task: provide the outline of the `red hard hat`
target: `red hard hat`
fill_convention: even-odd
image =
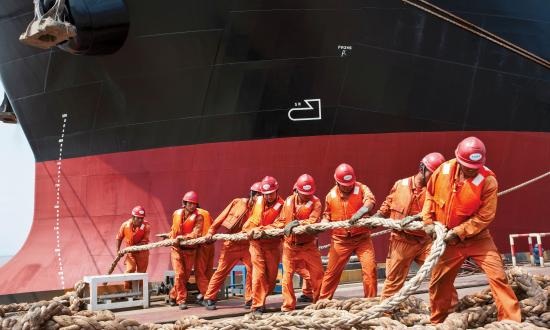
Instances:
[[[138,205],[133,208],[131,213],[132,215],[140,218],[144,218],[145,216],[145,209],[141,206]]]
[[[455,151],[455,155],[459,163],[464,166],[469,168],[473,168],[477,169],[482,167],[485,163],[486,159],[486,149],[484,143],[476,137],[468,137],[460,142],[457,147]]]
[[[279,187],[279,185],[277,181],[274,177],[270,176],[267,176],[262,179],[261,184],[261,192],[264,194],[268,194],[277,191]]]
[[[250,188],[250,190],[256,192],[260,193],[262,192],[261,189],[261,182],[255,182]]]
[[[440,153],[436,152],[432,152],[432,153],[427,154],[421,161],[430,172],[434,172],[445,160],[444,156]]]
[[[311,175],[307,174],[302,174],[297,180],[294,186],[295,190],[296,188],[299,193],[306,195],[311,195],[315,193],[316,187],[314,178]]]
[[[198,204],[198,194],[194,191],[188,191],[183,197],[182,201],[185,202],[191,202],[197,204]]]
[[[350,186],[355,184],[356,180],[354,170],[351,165],[345,163],[341,163],[336,169],[334,175],[335,180],[341,185],[346,186]]]

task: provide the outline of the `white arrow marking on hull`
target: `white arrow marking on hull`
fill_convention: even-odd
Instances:
[[[291,108],[288,112],[288,118],[293,121],[299,121],[318,120],[322,120],[321,105],[321,99],[305,99],[306,107],[296,108]],[[307,111],[310,113],[310,117],[298,118],[294,118],[292,113],[296,114],[302,112]],[[312,103],[317,103],[315,108]]]

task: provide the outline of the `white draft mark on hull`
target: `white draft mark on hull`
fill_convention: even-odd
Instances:
[[[63,152],[63,145],[65,130],[67,124],[68,114],[62,114],[62,118],[63,120],[62,124],[61,137],[58,141],[59,145],[59,157],[56,163],[57,167],[57,178],[55,186],[56,190],[56,203],[53,208],[56,209],[56,223],[54,227],[56,238],[56,248],[54,249],[54,253],[58,260],[59,271],[58,274],[61,286],[65,289],[65,282],[62,261],[61,255],[60,232],[60,199],[61,177],[62,158]]]

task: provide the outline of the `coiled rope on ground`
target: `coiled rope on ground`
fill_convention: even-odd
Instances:
[[[353,298],[345,300],[323,300],[307,307],[303,310],[284,313],[265,314],[260,316],[248,315],[238,319],[226,321],[209,321],[200,319],[195,316],[182,318],[173,324],[143,324],[131,319],[118,318],[110,311],[91,312],[78,310],[84,306],[81,300],[84,286],[79,282],[81,289],[50,301],[32,304],[25,314],[15,313],[0,316],[0,329],[38,329],[57,330],[100,329],[134,330],[227,329],[263,329],[267,330],[282,329],[421,329],[439,330],[470,329],[550,329],[550,304],[548,297],[550,290],[550,276],[530,275],[515,267],[507,272],[510,283],[520,302],[524,323],[505,321],[497,322],[497,310],[489,289],[462,298],[455,307],[456,311],[450,314],[443,324],[429,325],[429,312],[427,304],[420,299],[413,296],[407,298],[400,303],[394,311],[381,317],[371,318],[363,316],[380,304],[379,298]]]

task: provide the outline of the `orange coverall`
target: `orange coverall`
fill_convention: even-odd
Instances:
[[[116,236],[116,240],[123,240],[127,246],[144,245],[149,243],[150,228],[150,224],[144,220],[139,228],[135,228],[132,223],[132,219],[129,219],[122,224]],[[144,273],[147,271],[149,255],[149,250],[144,251],[132,252],[126,254],[125,263],[125,273],[135,273],[133,272]],[[131,289],[131,281],[126,281],[124,285],[125,289]]]
[[[431,241],[424,231],[392,231],[389,250],[386,262],[386,278],[381,296],[381,300],[392,296],[400,290],[406,280],[411,264],[414,260],[417,264],[422,265],[429,254],[431,246]],[[409,215],[415,215],[421,212],[424,203],[425,193],[425,187],[417,187],[415,184],[414,176],[396,181],[393,187],[378,211],[384,217],[396,220],[400,220]]]
[[[307,296],[313,299],[313,288],[312,286],[309,272],[306,267],[305,262],[301,261],[299,261],[295,263],[294,269],[297,274],[302,277],[302,295]]]
[[[196,282],[198,289],[201,294],[206,294],[210,279],[214,272],[213,267],[213,263],[215,251],[215,243],[209,243],[207,244],[203,244],[197,247],[195,258],[194,271]],[[203,216],[203,226],[201,236],[206,235],[212,223],[212,219],[209,212],[201,208],[197,208],[198,213]]]
[[[217,293],[225,281],[227,276],[238,262],[242,261],[246,268],[247,276],[246,275],[245,301],[250,301],[252,294],[252,267],[249,249],[249,241],[224,241],[218,262],[218,266],[209,283],[204,299],[207,300],[216,300]],[[224,226],[230,234],[241,232],[244,223],[250,215],[251,211],[247,206],[248,202],[248,198],[237,198],[232,201],[221,213],[214,221],[209,229],[209,233],[213,235],[217,232],[220,226]]]
[[[253,267],[252,272],[252,311],[264,306],[266,298],[273,290],[275,286],[278,272],[278,267],[281,256],[281,238],[263,239],[250,241],[250,254]],[[243,227],[243,231],[247,232],[253,229],[264,229],[273,223],[281,211],[284,201],[279,196],[272,206],[268,207],[264,196],[258,196],[251,215]]]
[[[173,246],[171,249],[171,260],[175,273],[174,286],[170,292],[170,298],[175,300],[177,304],[185,303],[187,296],[187,290],[186,285],[191,273],[194,262],[196,251],[196,247],[185,247]],[[184,208],[174,211],[173,218],[173,223],[170,234],[170,238],[173,239],[180,235],[187,239],[193,239],[198,237],[202,234],[203,218],[196,209],[193,213],[186,216]]]
[[[332,230],[332,235],[331,244],[328,256],[328,265],[322,283],[321,291],[319,299],[332,299],[340,280],[341,275],[352,253],[355,252],[361,264],[363,281],[364,293],[364,297],[375,297],[377,293],[377,280],[375,254],[374,249],[370,235],[370,229],[364,228],[338,229]],[[339,221],[348,220],[364,205],[370,203],[375,203],[375,197],[367,186],[357,181],[352,191],[346,198],[341,193],[337,185],[333,187],[326,197],[323,218],[332,221]]]
[[[464,178],[455,158],[442,164],[433,174],[427,185],[426,200],[423,209],[423,219],[425,224],[430,224],[437,220],[457,234],[458,238],[454,241],[449,242],[444,253],[433,270],[430,287],[431,323],[441,323],[447,317],[451,302],[448,296],[454,288],[454,281],[459,269],[467,257],[471,257],[482,270],[486,273],[498,311],[498,320],[506,319],[521,322],[521,313],[518,301],[507,280],[501,257],[487,228],[494,219],[496,213],[498,184],[494,173],[486,168],[481,168],[475,178]]]
[[[324,272],[320,253],[317,247],[316,240],[316,236],[305,234],[300,235],[293,235],[284,238],[282,262],[283,266],[282,292],[283,298],[282,311],[287,311],[294,310],[296,306],[296,299],[293,286],[293,276],[300,264],[304,263],[309,275],[313,292],[312,298],[315,303],[318,300],[320,292],[320,288]],[[299,220],[301,226],[318,222],[320,218],[322,210],[321,200],[313,195],[311,200],[301,204],[299,203],[298,194],[295,193],[288,197],[279,216],[272,225],[274,228],[283,228],[290,222],[294,220]]]

